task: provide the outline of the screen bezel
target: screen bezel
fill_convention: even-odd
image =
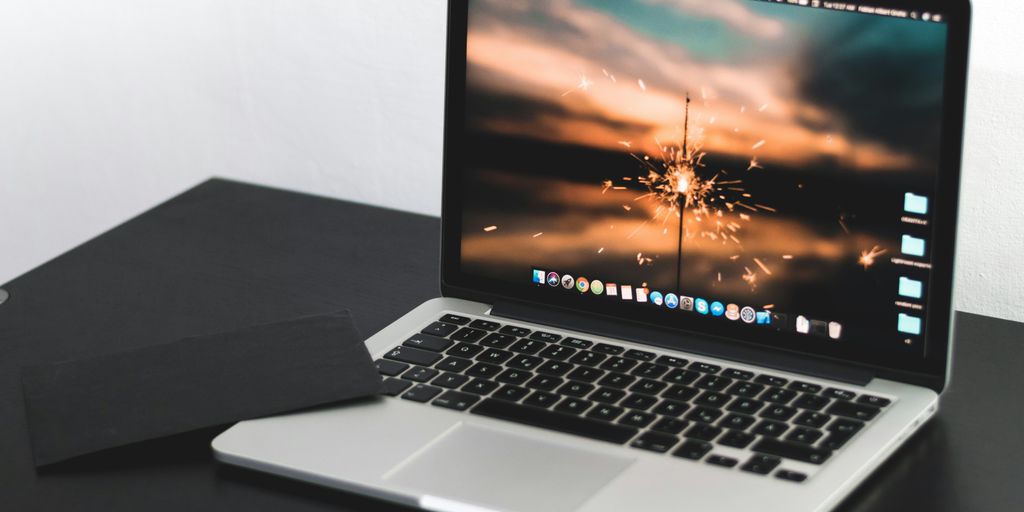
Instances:
[[[449,0],[443,161],[441,295],[494,304],[501,301],[521,302],[563,309],[577,314],[594,315],[669,331],[718,338],[725,344],[734,343],[774,351],[793,353],[856,366],[870,370],[879,377],[922,385],[941,391],[948,380],[949,357],[952,341],[952,296],[955,242],[962,146],[970,18],[971,8],[968,0],[881,0],[850,3],[884,7],[939,11],[946,17],[947,35],[939,181],[935,199],[934,232],[931,278],[926,322],[925,355],[858,350],[857,346],[826,346],[830,350],[822,350],[820,343],[785,338],[798,335],[780,332],[778,344],[750,340],[750,331],[729,323],[716,323],[713,329],[701,329],[699,320],[694,327],[664,324],[664,311],[653,308],[622,308],[622,303],[598,303],[582,310],[574,295],[554,294],[548,297],[537,294],[535,286],[524,279],[523,285],[461,272],[461,249],[466,85],[466,56],[469,0]],[[680,324],[692,324],[691,320],[673,320]]]

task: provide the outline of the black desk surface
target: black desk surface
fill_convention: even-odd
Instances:
[[[80,357],[300,315],[349,308],[364,336],[371,335],[424,300],[438,295],[438,219],[220,180],[211,180],[5,285],[12,298],[0,307],[0,508],[7,510],[374,510],[395,509],[391,504],[215,464],[207,443],[221,428],[140,444],[71,461],[37,473],[31,462],[18,375],[20,365]],[[1020,473],[1024,460],[1024,415],[1020,401],[1024,393],[1024,325],[968,314],[958,314],[953,385],[943,397],[939,414],[842,505],[843,510],[1020,510],[1024,505]]]

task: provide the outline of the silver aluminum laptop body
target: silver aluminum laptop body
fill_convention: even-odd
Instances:
[[[758,442],[741,448],[716,442],[710,452],[688,458],[676,444],[669,450],[638,449],[639,437],[616,443],[475,412],[480,406],[439,407],[433,397],[420,401],[408,399],[416,386],[395,390],[394,396],[239,423],[212,441],[215,456],[223,462],[424,509],[442,511],[539,511],[716,510],[814,511],[832,509],[937,411],[939,394],[946,385],[950,363],[952,269],[970,5],[960,0],[927,1],[905,0],[893,9],[852,3],[780,6],[795,9],[863,10],[844,15],[880,15],[938,22],[940,17],[913,9],[918,3],[950,23],[947,47],[942,162],[936,213],[930,217],[935,227],[927,325],[929,351],[922,365],[890,366],[865,358],[822,357],[820,353],[788,351],[788,365],[771,357],[773,350],[738,351],[708,335],[699,346],[681,340],[702,337],[696,331],[664,329],[659,339],[628,335],[630,323],[610,309],[590,317],[593,323],[564,321],[554,300],[509,295],[456,270],[462,218],[459,173],[461,148],[467,29],[467,0],[452,0],[449,4],[448,104],[446,108],[445,187],[443,226],[442,298],[429,300],[365,341],[374,360],[393,358],[395,348],[445,315],[458,315],[466,323],[482,319],[509,326],[644,352],[649,358],[712,364],[737,374],[768,376],[852,395],[888,403],[824,461],[802,462],[800,456],[782,456],[777,466],[762,472],[745,468],[764,452],[759,441],[773,436],[759,434]],[[603,300],[547,281],[534,270],[538,293],[568,293],[594,301]],[[552,101],[575,102],[594,84],[585,78]],[[821,370],[824,359],[833,368],[846,366],[870,372],[859,382],[842,373]],[[526,307],[527,314],[507,315],[504,297]],[[538,0],[531,2],[487,2],[508,9],[546,4]],[[795,431],[795,417],[780,419]],[[604,69],[609,88],[616,78]],[[479,403],[495,401],[486,391]],[[574,2],[551,0],[561,8]],[[721,325],[743,326],[720,318]],[[699,3],[678,3],[696,10]],[[688,442],[680,429],[677,441]]]

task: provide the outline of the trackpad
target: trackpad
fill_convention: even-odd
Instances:
[[[630,465],[634,459],[627,456],[610,455],[518,435],[475,425],[460,424],[388,472],[385,479],[428,495],[497,510],[571,510],[577,508]]]

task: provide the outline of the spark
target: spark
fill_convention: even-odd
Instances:
[[[751,159],[747,169],[749,171],[755,169],[763,169],[763,167],[759,162],[756,156],[755,156],[751,158]]]
[[[765,111],[768,107],[769,106],[766,102],[765,104],[762,104],[758,109],[759,112],[761,112]]]
[[[773,304],[767,304],[762,306],[762,309],[768,310],[771,309],[772,309],[776,306]]]
[[[631,148],[632,147],[632,143],[631,141],[621,140],[617,143],[627,148]]]
[[[533,235],[532,234],[532,238],[536,238],[542,236],[543,234],[543,232],[539,232]]]
[[[590,89],[593,84],[585,75],[580,75],[580,80],[578,84],[574,87],[564,92],[561,96],[566,96],[578,90],[581,91],[586,91]]]
[[[765,273],[767,275],[772,275],[772,273],[769,269],[760,259],[755,257],[753,260]]]
[[[789,254],[782,255],[782,257],[785,260],[791,260],[793,259],[793,255]]]
[[[597,253],[599,254],[603,253],[603,252],[605,248],[603,247],[602,247],[598,249]]]
[[[885,250],[876,245],[869,250],[862,251],[858,261],[859,264],[863,266],[865,270],[874,265],[877,257],[887,252]]]
[[[642,79],[638,79],[638,84],[640,88],[642,91],[646,91],[648,89],[647,88],[644,81]]]
[[[757,284],[757,276],[755,272],[751,271],[751,269],[747,267],[744,267],[745,272],[742,276],[742,279],[749,284],[752,289],[755,289]]]
[[[851,233],[844,220],[842,215],[838,220],[839,225],[841,226],[845,233],[849,235]]]
[[[756,150],[765,145],[766,141],[763,139],[756,143],[752,146],[752,150]]]
[[[486,232],[490,232],[494,231],[498,229],[496,225],[490,225],[492,226],[485,227],[483,230]]]

